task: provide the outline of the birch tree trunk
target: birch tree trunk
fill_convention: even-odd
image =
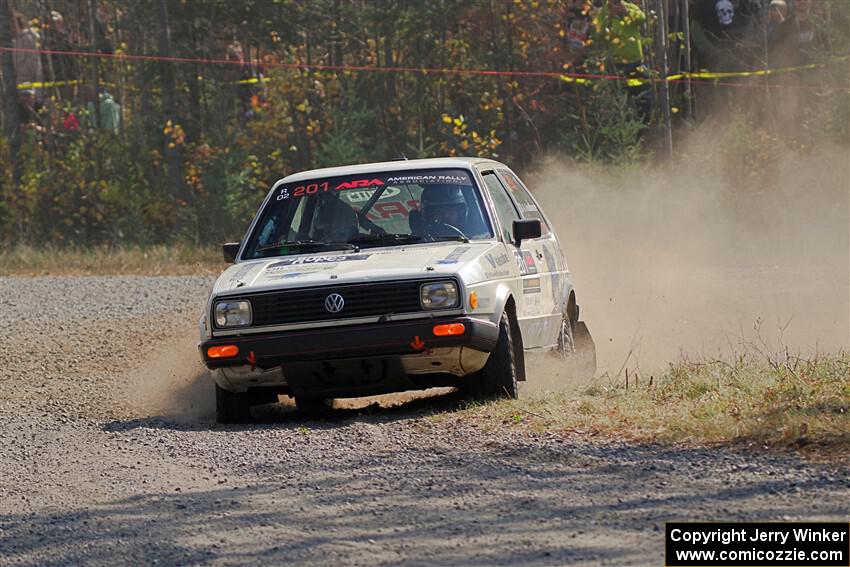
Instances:
[[[9,142],[9,158],[12,165],[12,186],[7,188],[7,191],[16,191],[21,177],[21,168],[17,158],[21,142],[21,135],[19,131],[18,97],[17,90],[17,79],[14,65],[13,52],[4,50],[0,55],[0,64],[2,68],[4,90],[3,119],[4,132]],[[9,0],[0,0],[0,46],[9,48],[13,48],[12,27],[12,14]]]
[[[167,170],[167,181],[169,193],[179,206],[185,206],[189,202],[182,179],[182,173],[180,145],[174,143],[173,136],[166,135],[164,141],[164,152]],[[162,94],[162,108],[163,120],[166,125],[170,122],[172,126],[177,125],[175,84],[173,62],[162,60],[160,64],[160,70]],[[160,0],[158,13],[159,25],[159,48],[160,56],[166,58],[171,57],[171,41],[166,0]]]

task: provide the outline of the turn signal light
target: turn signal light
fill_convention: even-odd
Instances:
[[[465,325],[462,323],[452,323],[450,324],[441,324],[433,326],[433,334],[438,337],[449,336],[455,336],[465,334]]]
[[[235,345],[223,345],[219,346],[208,347],[207,354],[209,358],[229,358],[237,356],[239,353],[239,348]]]

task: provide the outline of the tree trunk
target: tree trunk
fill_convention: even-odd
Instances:
[[[0,55],[0,61],[5,88],[4,95],[3,115],[4,133],[11,144],[15,137],[14,135],[18,128],[17,93],[17,82],[12,51],[3,51]],[[11,29],[11,7],[8,0],[0,0],[0,46],[7,48],[13,48],[13,41]],[[14,163],[14,154],[11,158]]]
[[[180,206],[184,206],[189,202],[182,180],[182,172],[180,150],[180,146],[174,143],[173,135],[166,135],[164,142],[164,152],[167,170],[167,183],[169,192],[172,197]],[[176,112],[176,96],[173,63],[169,61],[160,61],[160,69],[162,96],[162,108],[163,118],[166,125],[170,122],[172,127],[178,124]],[[159,21],[159,51],[161,57],[168,58],[172,55],[171,50],[170,33],[166,0],[160,0],[158,17]]]
[[[90,58],[90,96],[92,97],[93,111],[94,116],[91,117],[94,124],[99,128],[101,124],[99,92],[99,59],[96,55]],[[97,53],[96,10],[96,0],[89,0],[88,5],[88,15],[90,51],[93,54]]]
[[[4,91],[3,118],[4,132],[9,142],[9,158],[12,165],[12,186],[6,189],[11,192],[16,190],[22,174],[20,164],[17,158],[22,139],[19,129],[18,98],[17,89],[17,78],[14,66],[13,52],[4,50],[0,55],[0,62],[4,83]],[[11,30],[11,7],[8,0],[0,0],[0,46],[9,48],[13,48],[13,40]],[[2,188],[2,180],[0,180],[0,188]]]

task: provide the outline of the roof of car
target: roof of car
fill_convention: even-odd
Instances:
[[[355,174],[364,173],[362,174],[392,171],[399,171],[415,169],[442,168],[460,168],[468,169],[477,164],[490,163],[496,166],[503,166],[503,164],[490,159],[475,157],[445,157],[443,158],[415,159],[411,160],[404,159],[391,161],[333,167],[309,170],[291,174],[278,181],[288,183],[302,180]]]

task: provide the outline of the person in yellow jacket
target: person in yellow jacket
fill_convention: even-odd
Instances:
[[[642,26],[647,16],[636,3],[624,0],[606,0],[593,17],[593,43],[605,56],[607,69],[619,75],[634,79],[644,79],[649,76],[644,65]],[[638,84],[630,84],[627,88],[629,95],[641,120],[647,124],[651,110],[651,91],[648,81],[645,80]]]
[[[608,0],[597,11],[593,20],[594,28],[594,43],[606,51],[607,57],[614,66],[622,68],[629,67],[637,67],[643,64],[643,40],[641,27],[646,18],[645,14],[637,4],[624,0]]]

